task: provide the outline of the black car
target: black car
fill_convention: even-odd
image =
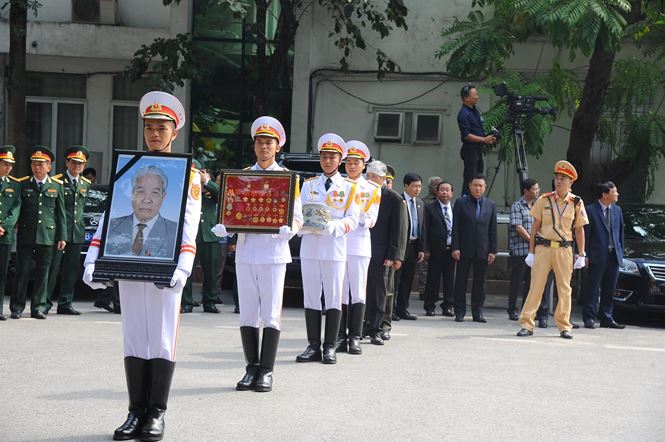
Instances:
[[[665,205],[622,205],[625,228],[625,257],[621,266],[618,284],[614,298],[616,308],[665,313]]]

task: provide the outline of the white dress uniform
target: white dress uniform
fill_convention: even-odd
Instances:
[[[240,312],[240,326],[259,327],[259,319],[263,320],[264,327],[270,327],[280,331],[281,314],[286,264],[292,262],[288,239],[280,238],[278,234],[263,234],[239,233],[236,246],[236,271]],[[303,221],[300,198],[296,198],[294,203],[293,222],[291,227],[293,232],[299,231]],[[280,171],[287,170],[274,163],[269,167],[263,170],[257,163],[248,170],[256,171]]]
[[[336,363],[335,347],[340,324],[343,286],[347,255],[347,235],[359,225],[360,210],[354,199],[357,185],[336,172],[332,177],[323,175],[304,181],[300,196],[303,206],[308,203],[326,204],[330,209],[331,219],[323,232],[316,234],[301,229],[303,235],[300,252],[306,322],[309,345],[303,354],[298,356],[297,361],[308,362],[321,360],[322,356],[324,363]],[[318,141],[319,152],[335,152],[340,154],[343,160],[346,154],[346,145],[342,138],[334,134],[324,134]],[[321,288],[323,290],[327,311],[323,355],[320,351],[321,301]],[[331,184],[326,190],[326,183],[329,179]]]

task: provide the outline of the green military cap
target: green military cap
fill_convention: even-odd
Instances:
[[[393,166],[389,165],[386,164],[387,172],[386,179],[390,180],[394,180],[395,178],[395,170]]]
[[[15,163],[15,160],[14,155],[16,151],[16,148],[12,145],[5,145],[1,147],[0,148],[0,159],[9,163]]]
[[[31,158],[30,156],[31,161],[46,161],[53,162],[55,159],[53,152],[48,148],[44,146],[38,145],[33,147],[31,153]]]
[[[89,151],[85,147],[81,146],[73,146],[67,149],[66,148],[64,155],[66,160],[72,160],[77,162],[86,163],[89,157]]]
[[[201,169],[202,169],[205,167],[203,163],[199,160],[197,159],[193,159],[192,164],[193,167],[200,170]]]

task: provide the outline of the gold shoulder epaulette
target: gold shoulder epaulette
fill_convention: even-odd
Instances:
[[[374,181],[367,180],[368,183],[375,187],[380,187],[377,183],[373,182]]]
[[[357,184],[355,183],[357,182],[347,177],[344,177],[345,180],[353,184]]]
[[[304,182],[306,182],[314,180],[319,177],[311,177],[304,180]]]
[[[92,184],[90,180],[83,176],[80,176],[80,179],[84,182],[88,184]]]
[[[29,176],[27,176],[19,178],[13,177],[15,176],[8,175],[8,178],[12,180],[17,182],[21,182],[26,180],[29,179]]]
[[[60,178],[64,175],[61,173],[56,175],[55,175],[50,178],[60,179],[62,179]]]
[[[63,181],[55,177],[51,177],[51,179],[57,183],[62,185],[64,184]]]
[[[251,169],[252,166],[248,166],[242,169],[243,170],[247,170]]]

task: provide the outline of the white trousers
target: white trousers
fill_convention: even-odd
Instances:
[[[342,301],[344,305],[349,305],[349,293],[351,297],[351,304],[356,304],[358,303],[365,304],[366,300],[366,291],[368,267],[370,262],[370,257],[351,255],[347,255],[346,269],[343,286],[343,296]]]
[[[132,356],[144,359],[152,359],[159,358],[175,362],[176,356],[176,343],[178,333],[181,293],[166,292],[158,288],[152,283],[148,283],[132,281],[118,281],[120,298],[123,335],[123,348],[125,357]]]
[[[304,307],[309,309],[322,310],[321,299],[321,289],[323,288],[326,306],[327,309],[334,309],[341,310],[341,303],[346,261],[333,261],[323,260],[301,259],[301,267],[304,296]]]
[[[286,271],[286,264],[248,264],[236,263],[236,271],[238,290],[238,297],[240,313],[239,318],[240,326],[259,327],[259,319],[263,320],[264,327],[270,327],[277,330],[281,330],[281,315],[284,283]]]

